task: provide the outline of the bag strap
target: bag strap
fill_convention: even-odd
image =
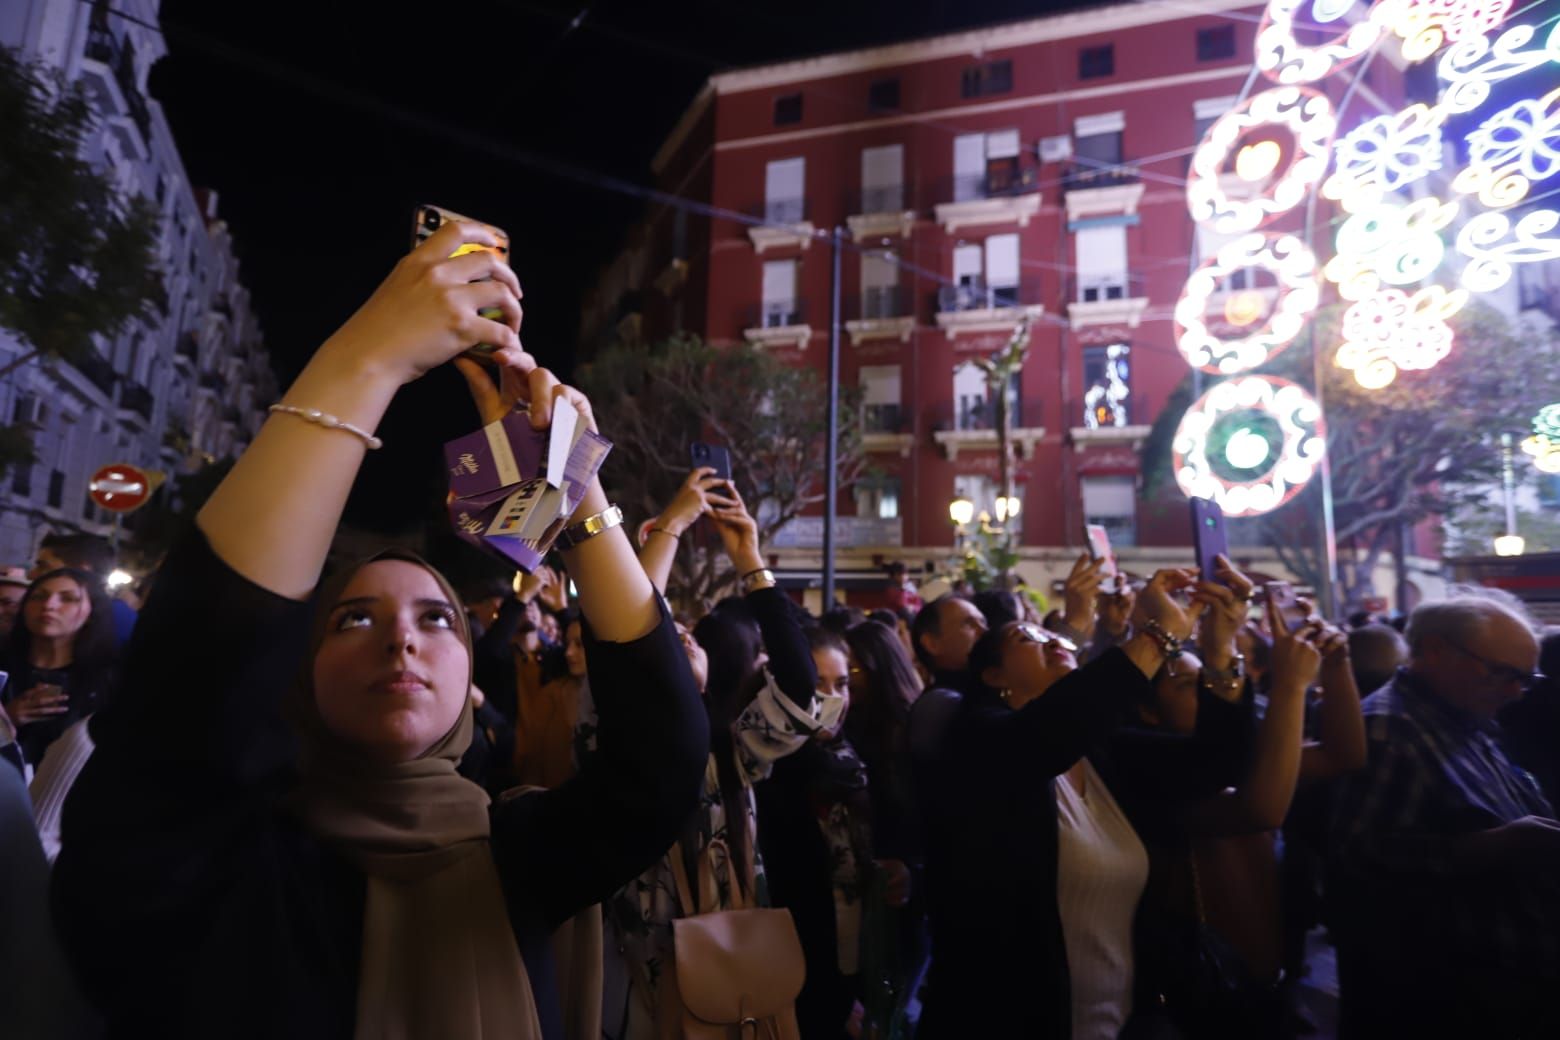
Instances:
[[[704,912],[692,893],[685,864],[685,851],[680,841],[672,846],[669,856],[680,905],[685,916],[697,916]]]
[[[716,911],[719,906],[719,888],[715,873],[717,863],[724,859],[730,883],[730,909],[748,909],[756,904],[752,894],[754,882],[750,876],[745,887],[736,876],[730,849],[724,841],[718,839],[710,842],[698,856],[698,899],[694,894],[686,867],[684,850],[681,841],[674,845],[670,854],[673,874],[679,900],[685,915],[690,917]]]

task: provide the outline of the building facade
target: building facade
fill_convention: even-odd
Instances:
[[[948,559],[957,538],[948,505],[959,498],[996,517],[998,446],[985,376],[974,363],[995,353],[1025,316],[1034,323],[1028,361],[1010,389],[1026,578],[1043,585],[1063,574],[1083,548],[1085,524],[1103,524],[1126,567],[1141,572],[1186,561],[1190,530],[1185,498],[1173,487],[1147,495],[1139,448],[1190,369],[1176,346],[1175,308],[1188,274],[1229,240],[1197,226],[1188,213],[1187,180],[1192,154],[1209,126],[1262,84],[1252,66],[1263,5],[1229,0],[1143,0],[931,38],[718,74],[710,79],[658,153],[653,166],[660,189],[703,206],[654,208],[601,282],[584,318],[584,350],[623,336],[652,340],[673,329],[699,333],[715,344],[748,340],[823,371],[833,322],[831,230],[841,233],[841,383],[862,389],[867,446],[879,476],[841,491],[838,568],[867,571],[886,558],[934,568]],[[1398,53],[1385,49],[1356,74],[1317,86],[1343,110],[1345,127],[1400,108],[1419,88]],[[1249,268],[1221,280],[1205,308],[1209,328],[1239,329],[1267,319],[1281,293],[1272,275]],[[1230,193],[1262,193],[1288,167],[1293,144],[1268,142],[1255,152],[1249,177],[1230,157],[1219,183]],[[821,525],[805,517],[775,545],[781,566],[817,570]],[[1319,198],[1266,228],[1329,238],[1334,205]],[[1416,584],[1427,592],[1439,586],[1437,562],[1410,549]],[[1257,570],[1285,577],[1273,554],[1255,548],[1239,555]]]
[[[122,194],[153,200],[162,218],[157,260],[165,272],[166,308],[127,325],[115,339],[98,342],[99,354],[81,365],[27,363],[0,382],[0,417],[34,425],[37,464],[8,473],[0,497],[0,562],[29,562],[38,538],[50,529],[111,533],[113,518],[93,505],[87,491],[91,474],[106,463],[129,463],[173,476],[240,452],[254,434],[275,391],[275,381],[225,223],[218,216],[216,193],[192,187],[159,103],[145,94],[148,70],[165,53],[154,0],[84,3],[73,0],[19,0],[0,11],[0,43],[85,85],[98,120],[87,144],[87,160],[113,178]],[[0,365],[8,364],[31,349],[0,328]]]

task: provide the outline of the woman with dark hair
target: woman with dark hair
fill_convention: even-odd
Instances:
[[[5,659],[10,671],[4,708],[18,728],[17,740],[28,762],[36,766],[42,762],[45,750],[71,726],[92,714],[110,692],[117,655],[117,644],[109,599],[95,575],[73,568],[59,568],[39,576],[29,587],[23,601],[20,618],[10,634]]]
[[[690,491],[707,471],[695,470],[678,501],[688,503],[688,517],[678,517],[674,539],[702,514],[710,515],[739,581],[743,595],[723,600],[683,638],[690,665],[702,689],[711,737],[701,805],[687,820],[678,841],[661,861],[615,896],[607,908],[631,977],[622,1037],[637,1039],[656,1035],[660,1010],[668,1004],[658,996],[672,974],[672,921],[697,912],[729,909],[739,900],[763,907],[770,903],[765,867],[759,844],[754,785],[769,776],[778,761],[800,750],[815,733],[836,726],[846,698],[816,690],[817,678],[808,642],[791,601],[776,585],[760,551],[757,526],[734,487],[728,483]],[[716,905],[696,909],[682,905],[674,878],[673,857],[681,857],[691,878],[705,850],[718,841],[731,852],[714,870]],[[651,581],[663,589],[670,573],[672,553],[652,550],[652,539],[641,556]]]
[[[448,581],[413,555],[390,551],[342,573],[315,592],[333,535],[375,429],[398,389],[481,342],[494,345],[503,384],[477,396],[484,422],[506,415],[524,396],[533,428],[546,429],[561,399],[594,429],[589,401],[542,369],[519,346],[519,282],[491,250],[457,253],[463,245],[496,246],[482,225],[452,220],[399,263],[374,296],[316,353],[199,514],[195,531],[172,552],[138,625],[118,693],[96,718],[97,747],[71,792],[53,890],[55,919],[87,995],[106,1016],[109,1036],[562,1038],[563,1026],[548,939],[560,922],[605,897],[659,856],[696,800],[708,739],[692,680],[669,619],[596,480],[587,486],[563,541],[589,630],[585,646],[601,719],[600,751],[580,774],[553,791],[523,792],[495,803],[455,768],[472,735],[472,651],[466,615]],[[467,379],[487,378],[473,361]],[[478,316],[491,306],[504,321]]]
[[[867,766],[872,798],[874,847],[879,858],[897,859],[913,866],[920,863],[922,851],[919,822],[913,799],[909,757],[908,728],[911,709],[923,688],[911,659],[894,630],[876,622],[867,622],[853,627],[846,635],[850,661],[850,707],[845,719],[845,733]]]
[[[985,633],[971,651],[970,672],[978,681],[958,706],[945,732],[935,780],[922,807],[927,829],[927,872],[933,955],[919,1037],[1021,1036],[1059,1040],[1117,1036],[1132,1012],[1132,918],[1147,875],[1147,855],[1107,788],[1095,758],[1146,692],[1151,678],[1189,635],[1208,594],[1205,586],[1197,587],[1190,607],[1173,596],[1197,583],[1188,571],[1159,571],[1134,605],[1134,636],[1079,669],[1071,643],[1029,622],[1013,622]],[[1069,597],[1094,599],[1097,572]]]

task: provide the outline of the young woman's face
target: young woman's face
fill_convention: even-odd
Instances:
[[[1157,678],[1154,687],[1154,710],[1146,720],[1158,728],[1181,734],[1191,734],[1196,731],[1198,700],[1199,674],[1202,666],[1199,657],[1190,653],[1183,653],[1169,661]]]
[[[576,621],[568,625],[565,642],[565,659],[569,675],[574,678],[584,678],[587,673],[586,658],[582,638],[582,627],[580,622]]]
[[[1074,651],[1053,633],[1026,622],[1011,622],[1004,629],[1000,673],[994,677],[1000,680],[999,687],[1010,690],[1010,704],[1015,707],[1045,693],[1050,687],[1078,667]]]
[[[91,602],[87,590],[83,588],[71,577],[60,575],[42,582],[32,589],[23,606],[24,620],[29,632],[36,638],[61,639],[75,637],[91,616]]]
[[[833,695],[845,698],[845,709],[832,729],[818,732],[818,739],[827,743],[837,739],[844,726],[845,716],[849,709],[850,693],[850,670],[847,656],[838,649],[817,649],[812,652],[818,679],[817,692],[821,695]]]
[[[677,634],[687,656],[697,687],[701,694],[705,692],[708,676],[708,658],[707,653],[694,637],[692,631],[680,622],[675,622]]]
[[[317,706],[324,724],[338,737],[387,762],[411,761],[424,753],[452,729],[469,696],[469,655],[457,625],[458,604],[451,603],[431,573],[415,563],[383,559],[362,567],[348,584],[329,615],[325,636],[312,666]]]

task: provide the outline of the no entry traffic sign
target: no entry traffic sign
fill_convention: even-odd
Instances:
[[[145,504],[152,493],[152,482],[149,475],[139,468],[128,464],[109,464],[99,469],[92,477],[89,486],[90,496],[96,505],[111,512],[127,513]]]

